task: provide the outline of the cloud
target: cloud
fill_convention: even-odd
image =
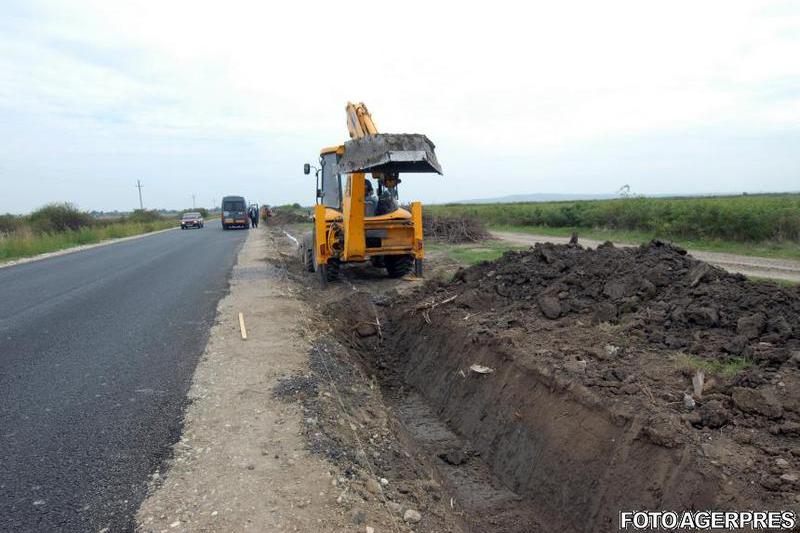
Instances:
[[[313,187],[298,173],[302,162],[313,159],[320,147],[345,140],[344,105],[349,99],[366,101],[382,131],[426,132],[435,142],[447,176],[406,179],[406,195],[437,201],[528,192],[609,192],[617,189],[622,177],[639,179],[641,192],[686,192],[797,188],[798,164],[791,159],[800,117],[800,43],[800,9],[789,2],[710,1],[706,2],[510,2],[446,4],[411,0],[400,5],[377,2],[291,2],[279,4],[257,2],[44,0],[8,3],[0,30],[0,131],[0,184],[25,200],[0,199],[0,211],[28,209],[68,194],[86,208],[124,208],[132,205],[131,179],[142,178],[161,206],[179,206],[193,192],[206,202],[226,192],[224,183],[266,203],[311,202]],[[648,155],[647,162],[631,162],[626,145]],[[714,161],[719,153],[731,161],[730,168]],[[776,169],[760,153],[785,163]]]

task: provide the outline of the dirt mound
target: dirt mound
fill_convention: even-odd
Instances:
[[[269,218],[269,223],[278,224],[284,224],[307,223],[311,221],[311,217],[307,212],[291,209],[287,209],[275,208]]]
[[[331,310],[346,343],[361,356],[362,365],[378,376],[384,389],[401,403],[410,392],[419,393],[431,410],[466,443],[464,449],[443,448],[434,454],[447,468],[468,469],[472,457],[479,457],[504,484],[520,496],[518,509],[533,509],[535,517],[553,517],[564,531],[615,531],[619,509],[744,509],[797,508],[800,501],[800,289],[754,282],[694,260],[681,249],[656,241],[638,248],[617,249],[607,243],[594,251],[577,246],[541,245],[457,272],[451,282],[431,282],[415,294],[377,303],[381,333],[366,337],[352,333],[360,322],[375,321],[375,306],[358,294]],[[495,511],[489,506],[478,514],[485,517]]]
[[[622,324],[628,334],[644,338],[652,347],[687,351],[701,358],[726,363],[738,356],[760,364],[779,365],[792,357],[792,351],[800,349],[800,288],[785,288],[766,283],[753,283],[742,277],[693,259],[681,249],[655,240],[646,246],[619,249],[608,243],[595,250],[574,246],[540,244],[528,251],[509,252],[496,262],[483,264],[459,272],[449,290],[466,293],[460,304],[476,300],[482,304],[488,301],[503,307],[532,302],[546,318],[555,319],[561,316],[584,313],[591,314],[592,321]]]
[[[489,238],[489,233],[483,221],[477,217],[465,215],[453,216],[446,216],[424,213],[423,218],[423,229],[425,237],[432,241],[452,243],[460,243],[481,241]]]

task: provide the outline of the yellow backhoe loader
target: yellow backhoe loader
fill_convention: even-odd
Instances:
[[[411,202],[410,211],[399,206],[398,191],[401,173],[441,172],[431,141],[421,134],[379,134],[366,105],[348,103],[346,107],[348,129],[351,139],[342,145],[322,149],[320,153],[320,167],[304,164],[304,172],[307,176],[314,168],[317,181],[313,231],[305,236],[300,247],[305,268],[311,272],[317,272],[322,286],[337,278],[341,263],[371,261],[373,265],[385,268],[390,277],[401,277],[414,269],[416,276],[422,276],[424,252],[421,202]]]

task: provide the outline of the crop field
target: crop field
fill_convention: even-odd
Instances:
[[[789,257],[797,257],[800,240],[800,194],[781,194],[691,198],[624,198],[611,200],[494,204],[456,204],[430,205],[425,208],[429,213],[441,215],[472,215],[481,218],[493,229],[506,229],[564,235],[576,230],[584,236],[631,242],[660,238],[674,241],[697,248],[742,253],[755,247],[759,254]]]

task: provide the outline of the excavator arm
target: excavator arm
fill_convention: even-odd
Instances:
[[[347,125],[349,133],[351,139],[359,139],[369,135],[374,135],[379,133],[366,106],[363,102],[356,104],[348,102],[346,107],[347,121]]]

